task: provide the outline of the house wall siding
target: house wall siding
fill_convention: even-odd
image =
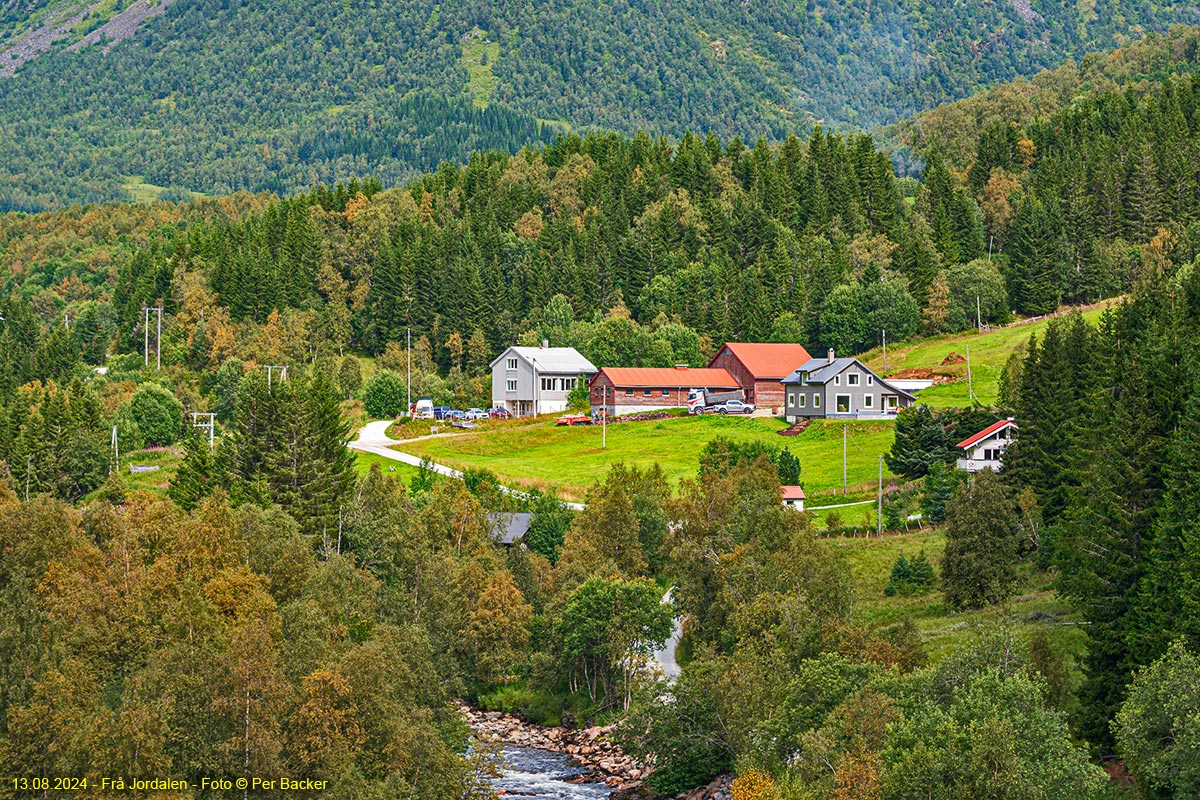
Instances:
[[[566,410],[568,391],[542,390],[540,384],[541,378],[579,378],[578,373],[545,372],[540,373],[524,359],[507,352],[497,361],[492,371],[492,406],[505,408],[515,415],[544,414],[559,413]],[[517,379],[517,391],[508,391],[507,380]],[[508,358],[516,358],[517,366],[515,370],[507,369]]]

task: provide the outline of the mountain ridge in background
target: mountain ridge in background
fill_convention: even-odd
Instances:
[[[771,141],[821,125],[869,129],[1004,81],[1178,22],[1200,22],[1196,4],[1102,1],[1061,7],[1043,3],[958,3],[954,8],[824,0],[801,9],[783,2],[720,3],[708,0],[582,4],[561,0],[535,4],[467,2],[433,7],[409,2],[385,6],[371,0],[325,3],[176,0],[114,44],[102,32],[125,3],[69,6],[32,0],[0,15],[0,49],[8,53],[23,36],[72,10],[79,16],[47,49],[0,83],[0,209],[38,210],[68,203],[160,196],[170,199],[248,189],[287,193],[354,175],[373,174],[392,185],[448,159],[463,161],[471,151],[544,143],[568,126],[677,136],[687,129]]]

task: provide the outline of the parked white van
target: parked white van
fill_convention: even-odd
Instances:
[[[422,398],[415,402],[411,411],[411,417],[418,419],[434,419],[434,407],[431,399],[427,398]]]

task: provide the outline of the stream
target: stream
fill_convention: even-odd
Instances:
[[[505,763],[502,776],[492,780],[492,786],[504,797],[551,798],[555,800],[587,800],[610,797],[610,788],[601,783],[568,784],[564,779],[579,774],[584,771],[572,764],[570,757],[563,754],[505,744],[502,751]]]

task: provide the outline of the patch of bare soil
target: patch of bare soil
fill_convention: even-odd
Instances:
[[[142,22],[165,11],[172,0],[136,0],[104,24],[67,49],[72,51],[104,41],[103,53],[107,54],[116,43],[133,35]]]
[[[966,359],[961,355],[951,351],[941,362],[943,366],[964,363]]]
[[[886,375],[888,379],[932,380],[936,384],[948,383],[959,379],[960,376],[950,373],[944,372],[940,372],[927,368],[910,368]]]

